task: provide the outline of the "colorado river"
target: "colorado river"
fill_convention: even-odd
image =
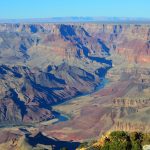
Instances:
[[[71,101],[75,101],[76,99],[80,97],[89,95],[100,90],[100,89],[104,88],[104,87],[108,82],[108,81],[105,77],[107,73],[107,72],[111,67],[112,69],[112,60],[106,60],[108,59],[101,57],[103,58],[99,57],[89,56],[89,50],[85,47],[81,45],[79,45],[79,47],[81,46],[83,50],[84,55],[92,61],[94,61],[102,64],[106,64],[107,66],[104,68],[100,68],[96,70],[95,74],[98,75],[101,81],[98,86],[96,86],[94,90],[89,93],[87,93],[77,96],[76,97],[57,105],[58,106],[62,105],[67,104]],[[61,113],[63,112],[58,112],[56,109],[56,112],[53,105],[52,108],[56,114],[55,116],[56,118],[54,119],[58,118],[57,119],[56,123],[54,120],[53,124],[60,123],[58,122],[63,122],[69,120],[70,117],[68,115]],[[99,41],[102,45],[102,49],[105,51],[109,54],[109,48],[108,48],[100,41]]]
[[[79,96],[80,97],[91,95],[91,94],[96,92],[100,90],[105,87],[106,83],[107,85],[109,81],[107,81],[109,80],[105,78],[101,78],[101,82],[95,89],[95,90],[90,93],[81,95],[76,97],[77,98],[73,98],[68,101],[66,101],[60,104],[57,104],[58,107],[58,105],[61,106],[67,104],[72,101],[78,100]],[[52,121],[52,124],[56,124],[56,123],[68,121],[70,118],[70,116],[66,114],[61,113],[63,112],[58,112],[58,110],[55,110],[55,106],[52,107],[52,108],[54,111],[53,112],[56,118]]]

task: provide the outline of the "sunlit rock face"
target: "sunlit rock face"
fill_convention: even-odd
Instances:
[[[92,24],[94,25],[85,25],[85,29],[92,34],[95,35],[95,34],[104,41],[117,53],[126,57],[127,61],[131,62],[140,63],[149,63],[150,61],[150,29],[149,25],[98,25]]]

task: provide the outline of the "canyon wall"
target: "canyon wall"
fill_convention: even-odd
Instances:
[[[0,27],[0,113],[0,123],[9,122],[35,122],[50,119],[55,117],[51,109],[51,106],[65,101],[77,96],[94,91],[96,87],[100,85],[102,79],[107,73],[107,76],[111,82],[120,81],[131,82],[130,86],[126,89],[124,97],[131,97],[135,96],[146,97],[148,106],[149,103],[149,84],[150,45],[150,25],[135,25],[123,24],[119,25],[107,24],[99,24],[81,23],[73,24],[1,24]],[[124,116],[131,112],[136,112],[138,108],[146,105],[142,103],[135,103],[139,100],[137,98],[134,102],[124,100],[123,102],[119,102],[123,107],[127,107],[126,112],[124,112]],[[123,113],[118,110],[116,116]],[[123,94],[119,93],[116,98]]]

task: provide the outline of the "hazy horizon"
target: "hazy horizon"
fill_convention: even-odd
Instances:
[[[123,1],[117,0],[107,0],[103,1],[95,0],[78,0],[74,1],[66,0],[61,1],[55,0],[43,0],[45,1],[39,0],[28,0],[24,1],[16,0],[6,0],[0,2],[0,19],[37,19],[50,18],[61,17],[59,18],[68,17],[106,17],[127,18],[141,18],[150,19],[150,15],[149,11],[150,1],[148,0],[121,0]]]

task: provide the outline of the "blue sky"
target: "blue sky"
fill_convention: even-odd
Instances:
[[[139,17],[150,18],[150,0],[0,0],[0,19],[10,19],[31,18],[43,18],[56,17],[77,16],[95,16],[116,17]]]

